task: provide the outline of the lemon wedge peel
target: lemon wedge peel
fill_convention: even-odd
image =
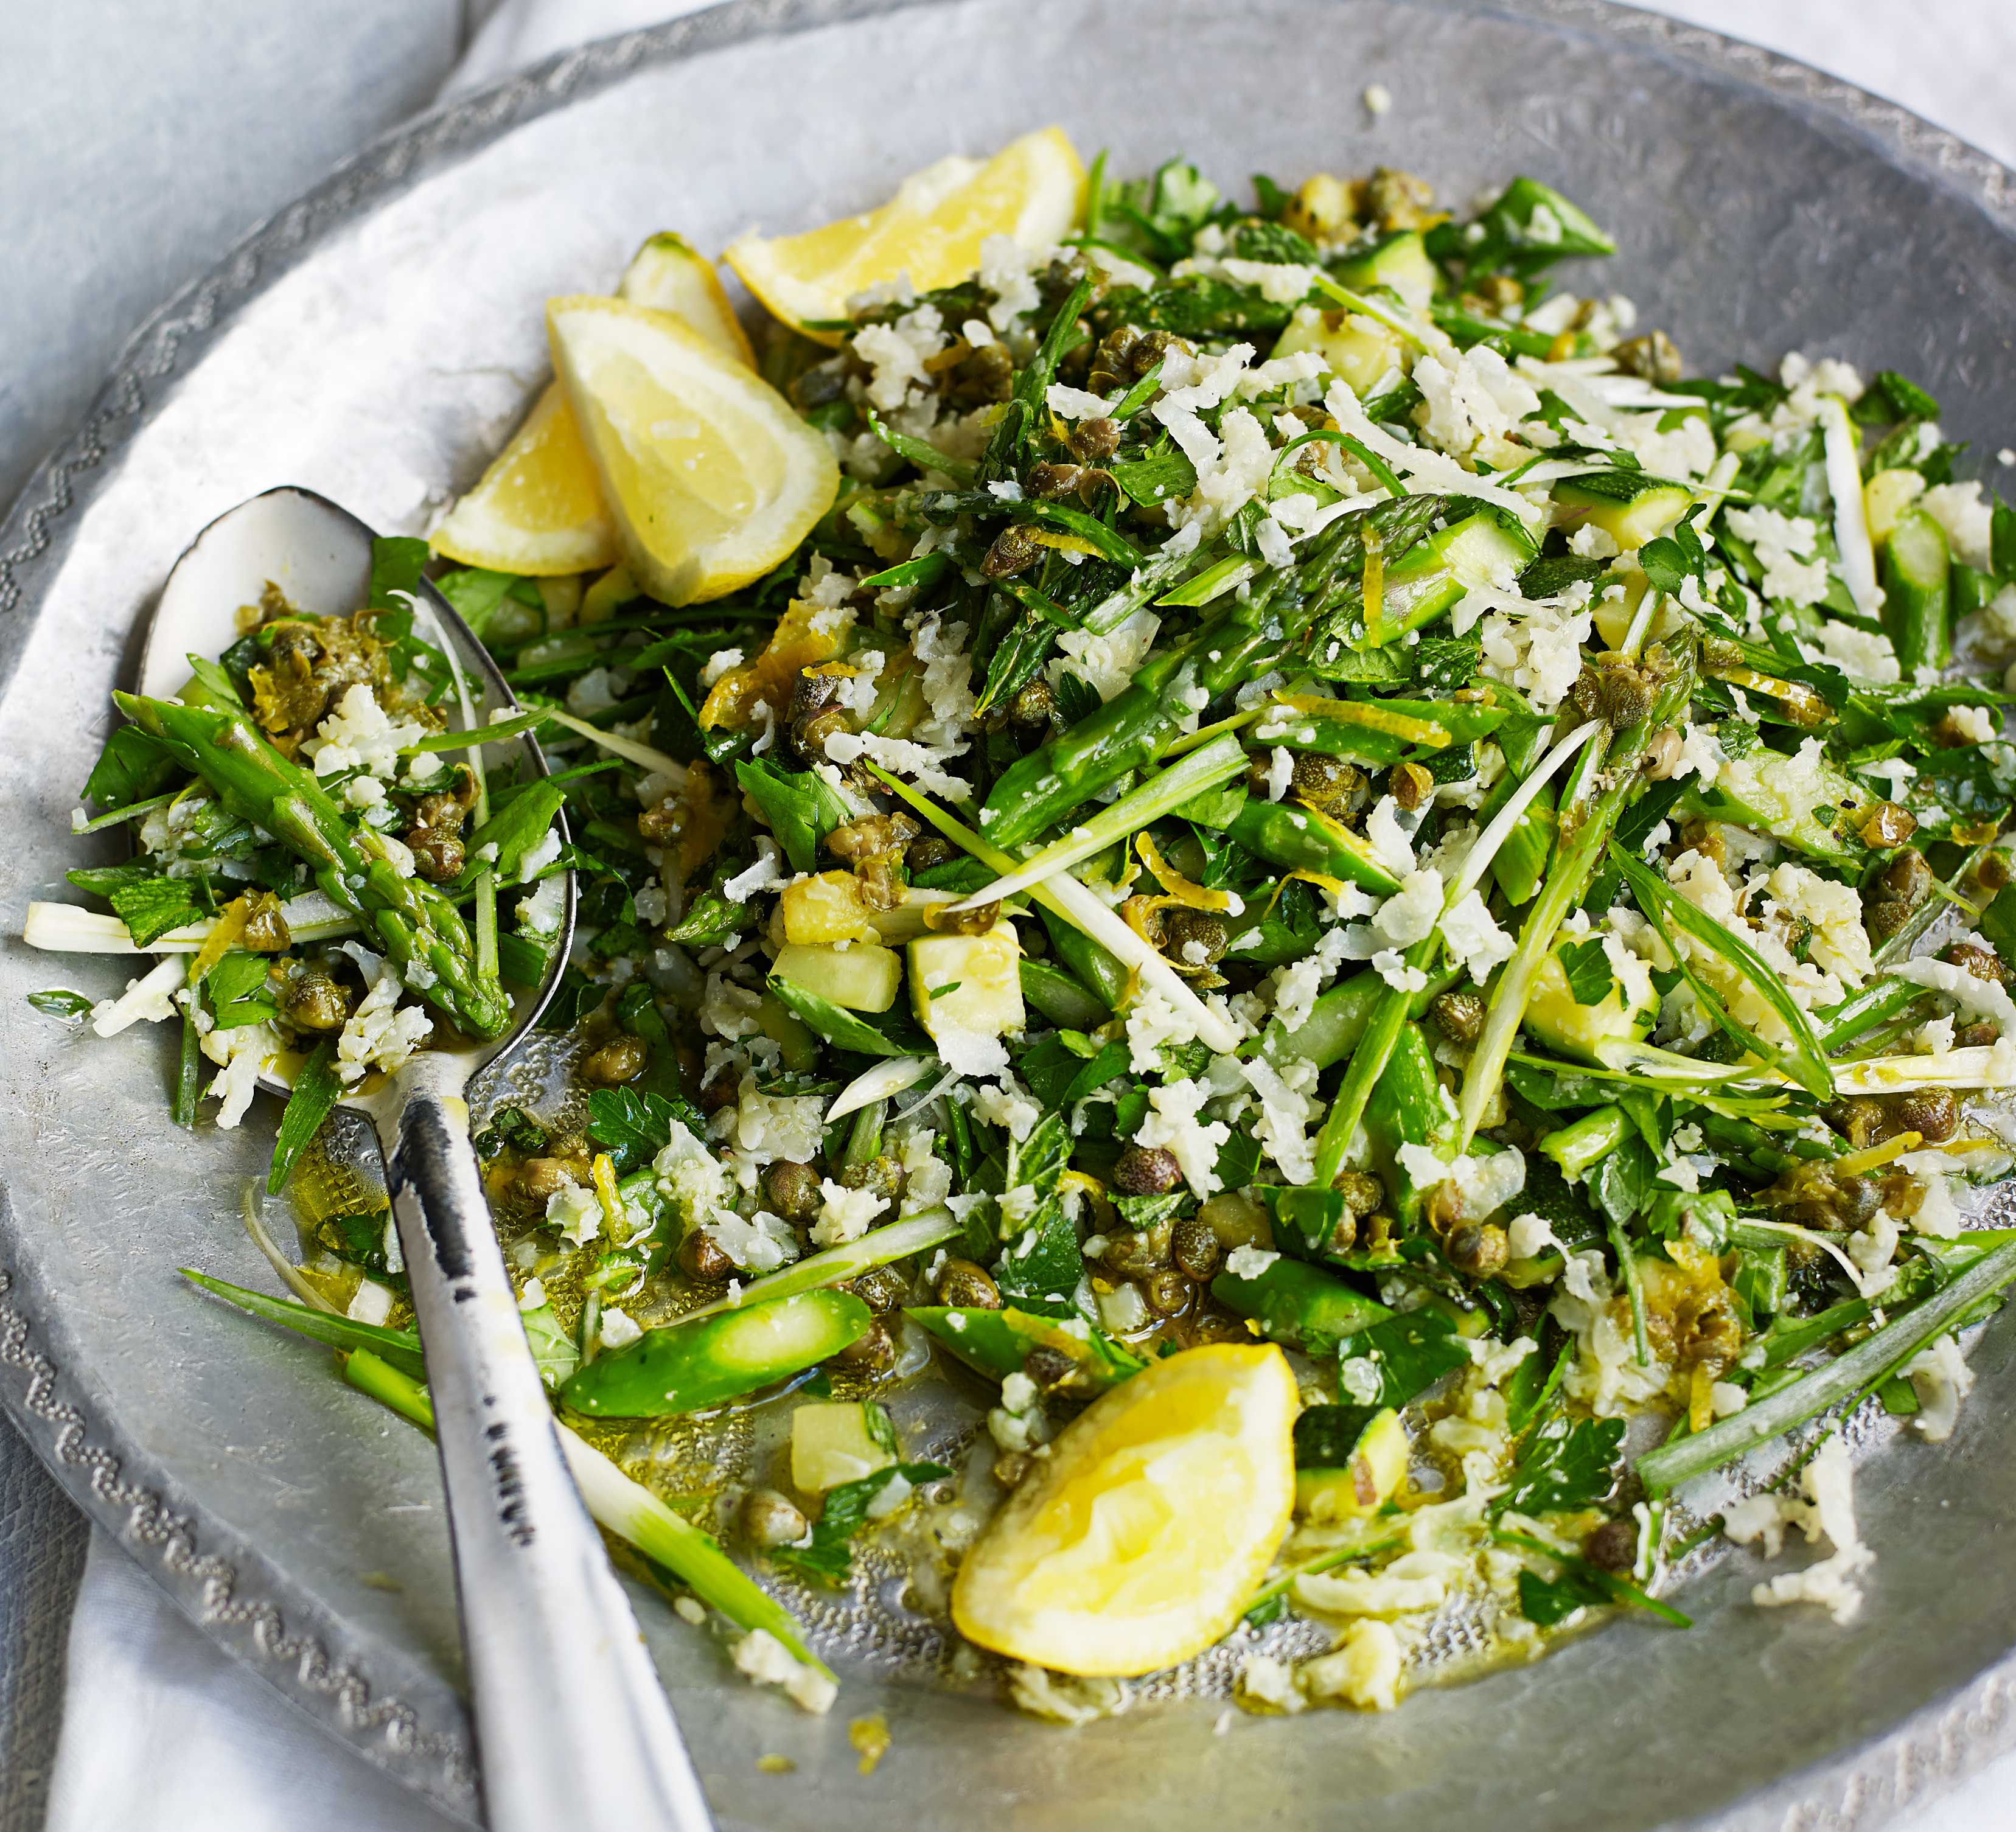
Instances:
[[[632,303],[673,312],[725,355],[753,370],[757,367],[754,352],[721,283],[715,265],[698,254],[684,238],[672,232],[662,232],[647,239],[633,257],[619,286],[617,296]]]
[[[1218,1344],[1184,1352],[1157,1362],[1100,1398],[1058,1437],[1044,1466],[1013,1494],[963,1563],[952,1589],[952,1618],[968,1640],[1009,1657],[1079,1675],[1124,1677],[1161,1670],[1208,1648],[1236,1623],[1289,1528],[1295,1493],[1291,1428],[1299,1404],[1294,1376],[1274,1345]]]
[[[1082,215],[1086,176],[1082,160],[1062,129],[1052,127],[1021,137],[985,162],[953,155],[909,176],[890,201],[876,210],[792,236],[769,239],[751,232],[730,245],[722,257],[774,317],[831,347],[842,340],[839,330],[811,327],[845,318],[849,298],[905,275],[916,292],[927,292],[969,278],[980,268],[981,244],[991,236],[1006,233],[1026,250],[1055,244],[1076,226]]]
[[[829,444],[774,389],[675,315],[616,298],[580,295],[549,301],[547,321],[554,362],[615,521],[621,557],[637,583],[663,602],[677,606],[715,599],[765,575],[789,556],[832,504],[839,488],[839,469]]]

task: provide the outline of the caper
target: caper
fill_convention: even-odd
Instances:
[[[413,827],[405,834],[405,842],[412,854],[416,874],[432,883],[442,883],[459,876],[465,864],[465,844],[457,834],[437,828]]]
[[[1718,1303],[1704,1310],[1694,1319],[1680,1346],[1680,1359],[1686,1364],[1725,1368],[1733,1362],[1742,1348],[1742,1331],[1732,1313]]]
[[[1074,456],[1084,464],[1100,465],[1117,449],[1121,435],[1121,423],[1109,417],[1098,416],[1080,423],[1065,441]]]
[[[288,981],[279,995],[279,1004],[286,1019],[297,1030],[325,1032],[340,1030],[349,1017],[350,1000],[343,987],[322,967],[311,963]]]
[[[1974,977],[1992,983],[2002,983],[2007,977],[2000,959],[1993,948],[1972,939],[1953,943],[1943,951],[1939,958],[1946,963],[1962,966]]]
[[[1640,758],[1640,768],[1648,780],[1661,781],[1669,779],[1679,760],[1683,743],[1678,731],[1672,726],[1665,726],[1654,733]]]
[[[1910,839],[1917,826],[1915,819],[1905,808],[1892,801],[1877,801],[1863,813],[1859,821],[1859,830],[1864,842],[1873,848],[1886,849],[1903,844]]]
[[[1582,1556],[1600,1569],[1615,1574],[1629,1573],[1636,1564],[1639,1533],[1634,1523],[1619,1520],[1606,1521],[1588,1534],[1582,1542]]]
[[[885,1323],[877,1319],[854,1342],[829,1358],[830,1362],[859,1372],[879,1374],[887,1371],[894,1363],[896,1348],[892,1334]]]
[[[999,1309],[1003,1303],[997,1285],[991,1276],[977,1264],[962,1258],[948,1258],[939,1269],[937,1292],[941,1305],[955,1308]]]
[[[1182,1172],[1175,1155],[1165,1147],[1129,1146],[1122,1150],[1114,1164],[1109,1180],[1114,1189],[1127,1195],[1150,1195],[1165,1193],[1176,1187],[1182,1179]]]
[[[1169,1267],[1172,1259],[1172,1225],[1165,1222],[1147,1229],[1117,1230],[1107,1236],[1107,1244],[1100,1261],[1103,1268],[1130,1279],[1143,1280]]]
[[[1460,1223],[1449,1231],[1444,1246],[1450,1264],[1459,1272],[1474,1280],[1492,1276],[1505,1265],[1508,1255],[1507,1238],[1504,1229],[1494,1224]]]
[[[852,727],[846,713],[837,707],[829,707],[790,728],[792,743],[801,757],[808,761],[822,761],[825,758],[826,742],[831,736],[850,732]]]
[[[1961,1028],[1955,1032],[1955,1042],[1957,1046],[1971,1048],[1992,1046],[2000,1040],[2000,1025],[1993,1020],[1981,1020]]]
[[[1960,1116],[1958,1101],[1951,1090],[1941,1088],[1928,1088],[1910,1092],[1897,1098],[1894,1114],[1901,1129],[1917,1132],[1925,1144],[1937,1144],[1949,1139],[1959,1128]]]
[[[1617,729],[1636,724],[1650,711],[1654,693],[1646,674],[1620,653],[1607,652],[1586,663],[1571,692],[1575,705],[1587,718],[1601,719]]]
[[[1870,902],[1865,909],[1865,924],[1872,938],[1880,942],[1894,936],[1906,925],[1912,914],[1912,905],[1902,901],[1885,899]]]
[[[636,818],[639,836],[649,843],[661,845],[677,838],[684,828],[686,817],[686,803],[682,797],[668,794],[652,807],[641,811]]]
[[[240,936],[241,945],[249,952],[257,953],[283,953],[291,946],[291,938],[279,897],[270,891],[257,891],[246,894],[246,921]]]
[[[830,675],[801,671],[794,682],[787,718],[794,725],[808,718],[830,705],[839,696],[840,678]]]
[[[1430,1015],[1451,1042],[1464,1046],[1473,1044],[1480,1035],[1487,1014],[1485,1002],[1478,994],[1466,990],[1453,990],[1438,995],[1429,1006]]]
[[[1041,1391],[1047,1393],[1071,1384],[1079,1373],[1078,1363],[1066,1353],[1053,1348],[1040,1344],[1031,1349],[1024,1359],[1022,1371]]]
[[[909,870],[914,875],[948,863],[959,856],[957,848],[941,836],[927,833],[912,841],[906,850],[905,860]]]
[[[650,1047],[642,1038],[621,1035],[592,1052],[582,1064],[581,1072],[586,1080],[606,1086],[614,1086],[634,1080],[650,1064]]]
[[[1992,893],[2006,887],[2012,880],[2009,851],[1998,848],[1986,853],[1975,869],[1974,878],[1982,890]]]
[[[1346,1208],[1355,1215],[1369,1215],[1377,1211],[1384,1201],[1386,1191],[1377,1177],[1366,1172],[1348,1170],[1340,1173],[1334,1186]]]
[[[578,1186],[580,1179],[572,1167],[556,1157],[539,1157],[527,1160],[520,1168],[517,1175],[520,1193],[530,1200],[543,1204],[563,1189]]]
[[[978,406],[1008,400],[1013,391],[1014,367],[1010,352],[999,343],[989,343],[970,348],[966,355],[941,377],[941,389],[947,398],[960,405]]]
[[[877,1316],[887,1316],[900,1308],[909,1298],[909,1281],[891,1265],[872,1269],[841,1287],[859,1297]]]
[[[984,577],[994,580],[1015,575],[1041,560],[1046,550],[1033,529],[1022,524],[1012,524],[997,535],[981,560],[980,569]]]
[[[1028,475],[1028,493],[1042,500],[1056,501],[1073,495],[1078,489],[1082,473],[1080,466],[1071,463],[1042,462],[1034,466]]]
[[[1130,385],[1138,374],[1130,361],[1133,350],[1142,341],[1142,334],[1134,326],[1122,324],[1107,334],[1096,349],[1091,361],[1087,379],[1090,391],[1103,394],[1110,394],[1114,388]]]
[[[1363,773],[1345,761],[1320,753],[1309,752],[1298,754],[1294,760],[1290,788],[1296,796],[1322,808],[1346,799],[1354,785],[1363,783]]]
[[[1223,1250],[1210,1225],[1193,1215],[1175,1223],[1172,1233],[1171,1254],[1176,1267],[1188,1278],[1199,1283],[1208,1281],[1218,1270],[1223,1258]]]
[[[717,1074],[710,1080],[704,1081],[700,1089],[699,1104],[704,1114],[711,1115],[729,1106],[735,1104],[739,1098],[740,1090],[738,1079],[733,1074]]]
[[[923,909],[923,927],[934,933],[971,936],[985,934],[994,927],[1001,908],[999,902],[991,902],[967,909],[956,909],[950,903],[927,903]]]
[[[744,1533],[752,1544],[764,1549],[794,1543],[805,1538],[809,1529],[806,1517],[790,1500],[772,1488],[752,1489],[744,1499],[741,1516]]]
[[[1621,372],[1667,385],[1683,380],[1685,372],[1684,358],[1667,333],[1657,329],[1637,337],[1621,341],[1608,352]]]
[[[1047,682],[1039,678],[1028,682],[1017,693],[1010,704],[1010,715],[1012,722],[1020,725],[1047,727],[1057,707],[1054,693]]]
[[[1365,205],[1387,232],[1431,227],[1435,192],[1427,182],[1402,169],[1377,167],[1365,187]]]
[[[1222,918],[1211,912],[1178,907],[1165,911],[1163,926],[1164,950],[1177,965],[1196,968],[1212,964],[1222,958],[1230,939],[1227,926]]]
[[[459,794],[436,791],[421,797],[415,808],[414,824],[418,826],[443,829],[452,832],[459,831],[468,807]]]
[[[904,1172],[899,1162],[891,1156],[878,1155],[870,1159],[843,1165],[837,1179],[844,1188],[869,1190],[893,1203],[903,1188]]]
[[[1922,854],[1915,851],[1901,854],[1888,864],[1878,875],[1875,883],[1883,898],[1914,907],[1930,893],[1934,876]]]
[[[817,1217],[823,1203],[821,1179],[811,1164],[784,1160],[772,1164],[765,1173],[765,1189],[771,1209],[782,1218],[794,1224],[808,1223]]]
[[[701,1229],[690,1232],[679,1244],[675,1257],[682,1272],[696,1283],[711,1283],[725,1281],[736,1269],[735,1263],[711,1235]]]
[[[1144,1299],[1150,1311],[1158,1316],[1172,1317],[1180,1315],[1190,1302],[1193,1287],[1180,1272],[1173,1269],[1153,1273],[1143,1285]]]
[[[1396,764],[1388,775],[1388,791],[1402,809],[1411,812],[1423,807],[1433,795],[1435,786],[1434,777],[1425,767],[1408,761]]]

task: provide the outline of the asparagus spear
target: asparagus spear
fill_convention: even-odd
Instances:
[[[407,980],[420,995],[466,1031],[482,1038],[499,1035],[510,1020],[510,1005],[495,973],[480,970],[470,932],[450,899],[424,880],[401,876],[376,831],[352,825],[313,774],[283,757],[242,714],[117,693],[114,700],[135,723],[207,784],[230,812],[272,833],[309,864],[319,886],[333,901],[357,914],[400,968],[419,967]]]
[[[1677,652],[1673,671],[1661,682],[1646,715],[1618,733],[1605,758],[1605,768],[1592,801],[1582,807],[1571,793],[1564,792],[1561,837],[1553,865],[1522,929],[1517,948],[1496,982],[1484,1028],[1474,1047],[1463,1085],[1455,1150],[1464,1152],[1502,1078],[1506,1061],[1538,976],[1561,922],[1582,893],[1624,807],[1639,786],[1638,762],[1653,734],[1674,719],[1690,699],[1695,680],[1694,652],[1687,648]]]
[[[1152,659],[1136,671],[1130,686],[1099,710],[1012,765],[998,780],[980,815],[981,830],[993,844],[1013,848],[1064,819],[1078,806],[1132,771],[1147,768],[1158,760],[1193,708],[1183,696],[1201,687],[1211,699],[1274,663],[1286,646],[1278,624],[1268,618],[1258,597],[1207,623],[1188,642]]]

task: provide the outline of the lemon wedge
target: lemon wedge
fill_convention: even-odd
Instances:
[[[543,391],[531,412],[472,491],[462,498],[433,532],[434,550],[461,563],[533,576],[559,576],[610,567],[620,556],[617,528],[603,503],[599,478],[559,382]],[[679,236],[667,231],[649,238],[634,256],[621,282],[619,296],[634,303],[675,313],[724,354],[753,369],[754,355],[713,266]]]
[[[537,577],[557,577],[610,566],[618,556],[615,527],[603,505],[597,475],[560,386],[556,381],[545,388],[527,419],[472,491],[459,500],[430,537],[435,552],[463,564]]]
[[[747,234],[731,245],[722,257],[774,316],[827,344],[837,345],[841,333],[805,327],[845,317],[849,297],[904,274],[918,291],[929,291],[967,279],[979,268],[981,244],[990,236],[1005,233],[1029,249],[1056,243],[1075,227],[1082,213],[1086,174],[1075,148],[1060,129],[1052,128],[1023,136],[986,161],[952,156],[906,178],[891,202],[874,211],[794,236],[772,239]]]
[[[1299,1402],[1295,1380],[1284,1355],[1273,1346],[1223,1344],[1194,1348],[1162,1359],[1102,1396],[1059,1436],[1045,1465],[1011,1496],[961,1566],[952,1593],[952,1619],[968,1639],[1000,1654],[1075,1675],[1128,1676],[1165,1668],[1211,1646],[1233,1625],[1262,1578],[1289,1524],[1296,1490],[1291,1434]]]
[[[754,351],[722,285],[715,264],[704,258],[679,235],[665,231],[647,239],[633,257],[619,286],[618,296],[633,303],[672,312],[729,357],[752,369],[756,366]]]
[[[787,557],[833,503],[840,481],[837,462],[823,434],[808,425],[774,389],[675,315],[614,298],[578,296],[549,301],[547,319],[554,363],[615,520],[622,558],[636,582],[664,602],[677,606],[718,597],[761,576]]]

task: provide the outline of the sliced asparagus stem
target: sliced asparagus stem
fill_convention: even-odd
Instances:
[[[1638,787],[1636,765],[1652,735],[1671,720],[1690,697],[1695,673],[1690,653],[1661,687],[1647,717],[1618,734],[1607,758],[1609,786],[1600,790],[1585,813],[1564,808],[1561,838],[1553,864],[1523,927],[1517,949],[1496,982],[1485,1023],[1464,1074],[1453,1155],[1464,1154],[1499,1086],[1518,1026],[1561,923],[1582,895],[1625,804]]]
[[[283,757],[243,714],[119,693],[114,696],[121,707],[188,769],[203,779],[232,812],[266,829],[308,864],[320,888],[332,901],[355,912],[399,966],[418,966],[430,977],[417,991],[463,1029],[484,1038],[499,1035],[509,1022],[510,1005],[494,974],[482,974],[469,930],[450,898],[420,878],[401,876],[376,830],[351,826],[313,774]]]

